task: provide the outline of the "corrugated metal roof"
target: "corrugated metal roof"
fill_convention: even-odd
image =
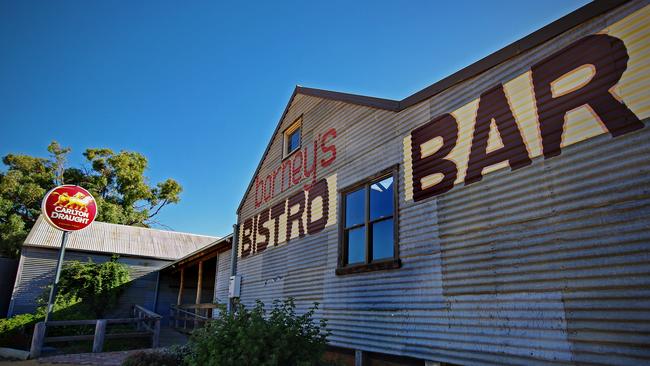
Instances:
[[[96,221],[84,230],[70,233],[66,248],[86,251],[107,253],[176,260],[220,239],[216,237],[145,228],[132,226],[113,224]],[[59,248],[61,242],[62,232],[51,227],[43,218],[39,217],[25,241],[24,246]]]
[[[218,239],[208,245],[207,245],[189,253],[173,262],[168,264],[160,269],[163,271],[171,267],[176,267],[180,264],[186,265],[191,262],[204,259],[206,254],[211,253],[216,250],[223,250],[222,248],[226,247],[231,247],[232,243],[232,233],[226,236]]]

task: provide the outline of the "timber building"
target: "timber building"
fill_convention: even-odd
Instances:
[[[269,304],[275,299],[293,297],[302,311],[315,302],[321,303],[318,316],[328,319],[333,350],[350,364],[558,365],[573,364],[631,365],[650,364],[650,146],[650,7],[648,1],[595,1],[403,100],[390,100],[296,86],[238,209],[236,265],[232,271],[241,279],[240,300],[251,307],[258,298]]]

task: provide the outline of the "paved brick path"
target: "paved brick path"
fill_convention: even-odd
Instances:
[[[89,353],[73,354],[44,357],[38,359],[38,363],[53,364],[63,364],[86,365],[115,366],[120,366],[123,361],[129,354],[145,350],[134,350],[132,351],[111,352],[99,353]]]
[[[144,351],[152,351],[155,349],[141,349],[137,350],[115,352],[93,353],[89,353],[71,354],[42,357],[37,360],[39,364],[57,364],[88,365],[111,366],[120,366],[126,357],[133,353]],[[177,332],[170,328],[165,327],[161,329],[160,342],[160,347],[167,347],[176,344],[186,344],[188,337],[185,335]]]

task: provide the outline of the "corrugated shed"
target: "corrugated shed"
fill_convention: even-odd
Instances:
[[[650,131],[648,127],[648,14],[647,1],[634,1],[587,22],[538,47],[398,113],[297,94],[289,108],[280,132],[302,114],[304,123],[303,141],[309,143],[319,132],[336,127],[337,160],[318,177],[336,174],[338,190],[395,164],[400,164],[399,189],[399,249],[402,269],[337,276],[338,234],[336,226],[238,260],[237,272],[243,276],[241,298],[249,306],[258,298],[268,304],[278,298],[294,296],[301,311],[315,301],[322,304],[318,315],[328,318],[332,345],[465,365],[529,365],[568,364],[633,365],[650,364]],[[458,184],[448,193],[416,203],[406,198],[403,138],[412,130],[440,114],[456,111],[472,102],[492,86],[517,80],[534,64],[583,37],[604,31],[623,39],[632,56],[619,91],[632,97],[631,107],[647,127],[613,139],[610,134],[593,135],[584,124],[575,144],[564,147],[562,155],[549,159],[536,157],[530,166],[514,171],[503,169],[486,175],[481,182],[466,186]],[[281,159],[281,135],[276,135],[260,171],[260,177],[269,174]],[[254,187],[239,212],[240,223],[266,207],[255,208]],[[511,98],[519,118],[534,113],[525,107],[528,96],[522,93]],[[627,22],[616,23],[637,11]],[[277,199],[294,194],[297,187]]]
[[[46,248],[24,247],[21,254],[20,268],[14,287],[10,309],[10,314],[17,314],[33,312],[39,304],[35,300],[43,294],[44,290],[52,283],[58,257],[58,251]],[[170,262],[162,260],[128,257],[120,257],[118,261],[127,265],[131,277],[131,281],[120,299],[119,306],[111,315],[119,317],[128,315],[132,305],[137,304],[153,310],[156,284],[156,273],[158,269]],[[103,254],[87,253],[70,250],[65,255],[65,263],[76,260],[85,262],[89,259],[97,263],[108,261],[111,257],[111,253]]]
[[[217,237],[199,235],[131,226],[105,223],[95,221],[86,229],[68,234],[67,249],[104,253],[113,253],[125,255],[165,259],[178,259],[207,245],[217,240]],[[23,246],[30,246],[52,248],[60,248],[62,232],[48,225],[43,218],[39,217],[25,241]]]

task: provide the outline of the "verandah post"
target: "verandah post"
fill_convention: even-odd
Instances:
[[[98,353],[102,352],[105,336],[106,327],[107,321],[104,319],[99,319],[96,323],[96,327],[93,341],[93,345],[92,352],[94,353]]]
[[[161,324],[159,323],[161,322],[160,318],[156,318],[155,320],[153,333],[152,340],[152,348],[156,348],[159,347],[160,331]]]
[[[180,282],[178,296],[177,301],[177,305],[181,305],[182,304],[182,300],[184,283],[184,275],[185,271],[183,270],[186,268],[182,267],[180,271]]]
[[[45,336],[45,331],[46,327],[44,322],[39,322],[35,324],[32,340],[30,351],[30,358],[34,359],[40,357],[42,349]]]
[[[198,264],[197,288],[196,295],[195,304],[197,305],[201,303],[202,288],[203,272],[203,261],[199,261]],[[194,326],[195,330],[198,326],[199,322],[198,317],[201,313],[201,312],[198,306],[197,306],[194,311],[195,317]]]

